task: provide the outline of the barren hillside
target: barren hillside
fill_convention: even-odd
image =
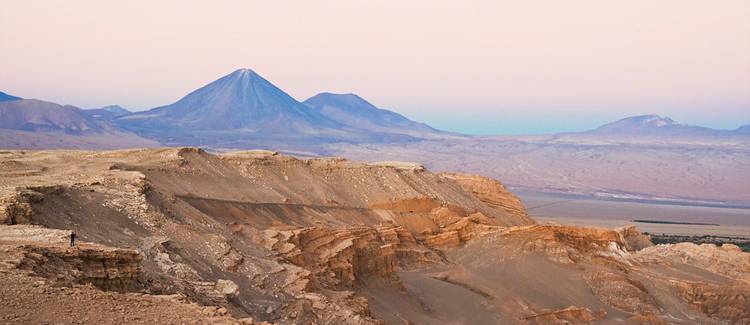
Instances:
[[[0,154],[0,222],[0,278],[7,284],[0,298],[0,322],[29,323],[82,320],[86,322],[153,323],[212,322],[237,323],[271,322],[285,324],[541,324],[630,322],[652,324],[750,323],[750,278],[750,256],[730,246],[650,245],[649,239],[633,229],[615,230],[539,225],[529,218],[519,200],[497,181],[483,177],[459,174],[435,174],[416,164],[393,162],[363,164],[336,158],[302,160],[266,151],[247,151],[213,155],[195,148],[97,152],[79,151],[5,151]],[[65,247],[68,230],[75,230],[81,242],[76,248]],[[33,313],[30,301],[37,301],[47,312]],[[78,304],[65,305],[72,295]]]

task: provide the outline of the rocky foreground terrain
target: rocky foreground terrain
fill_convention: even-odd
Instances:
[[[462,174],[435,174],[416,164],[393,162],[362,164],[334,158],[301,160],[266,151],[247,151],[213,155],[195,148],[98,152],[80,151],[0,151],[0,318],[0,323],[55,323],[398,324],[750,324],[750,255],[733,245],[689,244],[652,245],[650,239],[633,228],[613,230],[540,224],[528,217],[521,202],[494,179]],[[76,231],[81,243],[71,249],[66,243],[70,230]]]

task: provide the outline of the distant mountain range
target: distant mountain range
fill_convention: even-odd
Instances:
[[[186,145],[205,145],[221,147],[272,147],[278,144],[307,145],[326,143],[345,142],[353,143],[407,141],[417,140],[417,135],[428,136],[440,132],[422,124],[411,121],[398,114],[377,108],[358,97],[361,101],[351,101],[351,95],[321,95],[311,98],[311,102],[301,103],[250,69],[240,69],[190,93],[173,104],[117,117],[113,122],[120,127],[167,144]]]
[[[720,130],[681,124],[667,117],[648,115],[628,117],[585,132],[522,136],[470,136],[440,131],[391,111],[377,107],[356,94],[322,93],[300,102],[253,71],[241,68],[186,95],[175,103],[140,112],[130,112],[118,105],[86,110],[75,107],[0,93],[0,149],[101,149],[170,146],[200,146],[215,150],[238,149],[270,149],[302,156],[339,156],[361,161],[416,161],[434,170],[469,172],[498,178],[517,188],[569,195],[677,202],[723,204],[746,206],[750,201],[746,168],[750,143],[750,124],[734,130]]]
[[[102,131],[102,126],[90,119],[77,108],[72,106],[64,106],[49,102],[33,99],[17,99],[15,100],[8,100],[0,102],[0,128],[39,132],[44,131],[58,131],[71,134],[93,133]]]
[[[190,130],[261,130],[275,133],[298,132],[313,132],[331,129],[342,128],[340,124],[326,118],[318,112],[310,109],[250,69],[240,69],[190,93],[175,103],[157,108],[120,117],[118,123],[136,129],[184,128]]]
[[[0,141],[0,148],[15,148],[25,146],[58,148],[79,147],[82,140],[108,134],[127,135],[128,144],[116,143],[112,147],[156,145],[188,145],[221,148],[273,148],[277,149],[306,147],[339,143],[400,143],[424,140],[470,137],[437,130],[423,123],[413,121],[395,112],[377,107],[355,94],[320,93],[301,103],[251,69],[239,69],[188,94],[175,103],[140,112],[131,112],[117,105],[87,110],[68,105],[61,105],[34,99],[25,99],[0,92],[0,132],[17,131],[25,134],[15,134],[14,142]],[[680,124],[669,118],[655,115],[641,115],[627,118],[604,125],[594,130],[566,135],[594,137],[657,137],[661,138],[740,137],[750,136],[750,125],[730,131]],[[48,136],[56,141],[52,143],[37,143],[34,137],[44,135],[64,134],[76,138]],[[107,145],[98,143],[97,148]]]
[[[27,99],[0,93],[0,123],[0,148],[9,149],[36,149],[59,148],[99,149],[138,147],[150,147],[159,146],[157,142],[136,136],[130,132],[104,121],[99,121],[89,116],[86,111],[70,105],[62,105],[35,99]]]

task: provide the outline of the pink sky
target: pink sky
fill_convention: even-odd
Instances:
[[[58,1],[3,0],[0,4],[0,91],[28,98],[37,98],[88,108],[117,103],[136,111],[170,103],[200,86],[243,66],[253,69],[300,101],[321,91],[357,93],[376,104],[439,127],[472,133],[545,132],[586,128],[627,115],[655,113],[693,124],[729,128],[750,123],[750,0],[573,1],[209,1]]]

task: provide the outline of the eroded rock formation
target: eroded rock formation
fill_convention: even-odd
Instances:
[[[649,239],[633,228],[614,230],[536,224],[527,214],[520,200],[493,179],[461,174],[434,174],[417,164],[395,163],[363,164],[336,158],[302,160],[268,151],[248,151],[214,155],[195,148],[91,152],[0,152],[0,219],[3,223],[0,240],[8,269],[0,275],[32,287],[31,277],[83,292],[94,298],[101,290],[146,294],[141,302],[120,295],[117,304],[147,311],[158,295],[170,295],[169,302],[188,315],[235,323],[272,322],[286,324],[417,324],[454,323],[541,324],[635,322],[658,324],[662,322],[693,324],[747,321],[749,256],[730,246],[651,245]],[[68,230],[75,230],[83,244],[76,249],[66,247]]]
[[[455,181],[465,190],[473,194],[483,202],[488,205],[505,211],[520,221],[525,221],[522,223],[529,223],[533,222],[529,217],[526,209],[519,198],[505,188],[499,181],[486,177],[474,175],[455,173],[441,173],[440,175],[444,177]]]

